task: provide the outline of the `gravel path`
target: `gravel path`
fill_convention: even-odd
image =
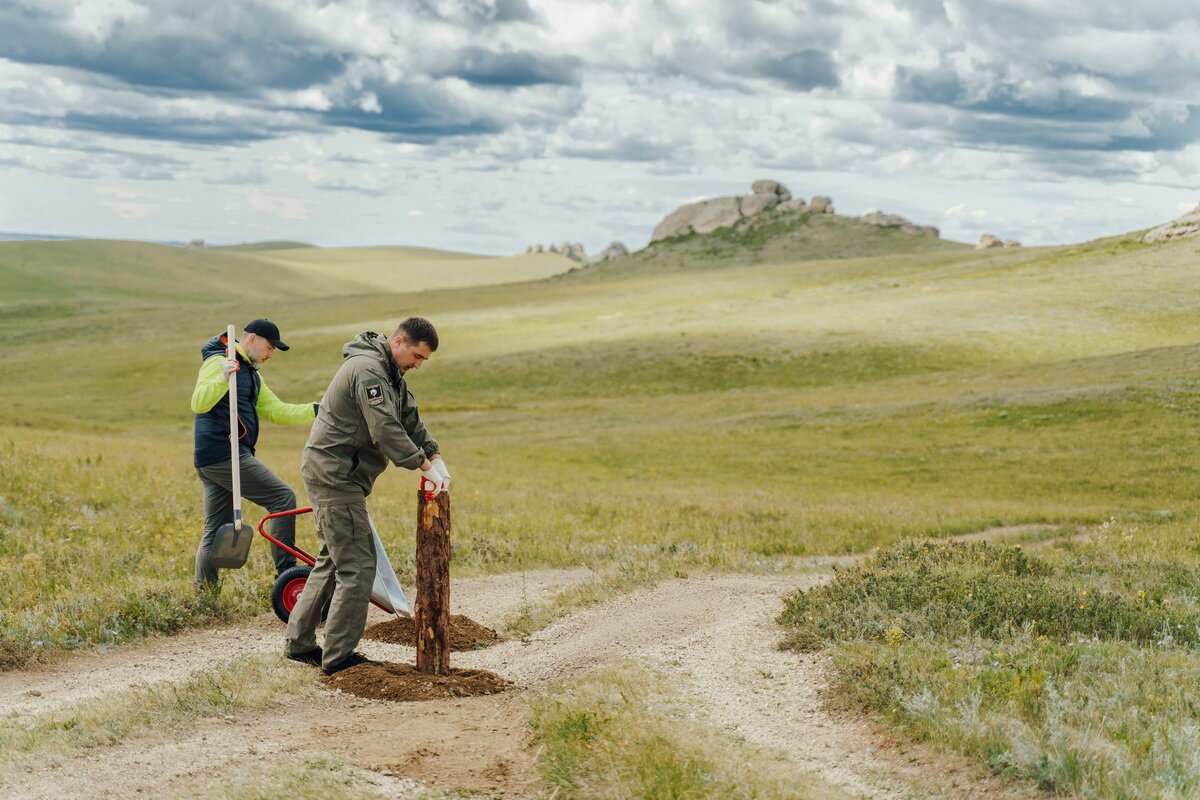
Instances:
[[[269,612],[247,622],[189,632],[98,652],[73,654],[60,663],[48,667],[0,673],[0,714],[43,712],[126,688],[164,681],[179,681],[207,668],[247,654],[283,652],[283,624]],[[454,611],[474,618],[505,619],[522,606],[545,599],[570,584],[586,581],[593,573],[582,569],[528,571],[452,581]],[[372,606],[368,625],[390,617]]]
[[[528,637],[453,657],[454,666],[490,669],[530,691],[611,660],[634,659],[680,677],[679,687],[716,723],[753,743],[781,750],[799,766],[859,797],[892,799],[929,797],[987,799],[1044,797],[1030,789],[996,780],[973,763],[892,739],[864,717],[831,714],[822,703],[830,669],[823,658],[777,651],[780,632],[773,622],[787,593],[825,579],[821,573],[781,575],[731,575],[674,580],[571,615]],[[419,784],[442,790],[468,790],[508,798],[537,797],[524,731],[525,692],[450,701],[394,704],[321,691],[315,698],[289,701],[265,711],[212,720],[87,753],[67,764],[49,760],[0,786],[10,798],[93,796],[129,798],[198,791],[210,776],[317,753],[338,753],[357,767],[372,770],[392,797],[409,797]],[[99,655],[71,659],[51,670],[0,675],[0,711],[29,713],[148,680],[179,677],[242,652],[276,652],[281,636],[278,622],[266,617],[240,626],[197,632]],[[453,610],[495,627],[520,606],[588,576],[585,570],[504,575],[456,582],[452,591]],[[412,661],[411,648],[364,641],[363,650],[375,658]]]

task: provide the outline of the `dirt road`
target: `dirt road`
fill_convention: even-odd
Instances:
[[[138,798],[196,792],[213,776],[309,754],[332,753],[372,772],[394,797],[408,797],[421,788],[474,791],[512,799],[538,796],[523,724],[527,692],[610,660],[632,659],[679,676],[688,696],[720,726],[754,743],[784,750],[795,763],[858,796],[874,798],[1011,798],[1036,796],[1027,789],[1004,784],[971,763],[894,740],[864,717],[833,715],[821,704],[829,668],[824,659],[775,650],[780,633],[773,621],[787,593],[824,579],[821,573],[779,575],[733,575],[674,580],[571,615],[521,641],[508,641],[482,651],[454,654],[455,666],[488,669],[514,681],[524,690],[470,699],[401,704],[364,700],[323,690],[311,698],[288,700],[267,710],[205,721],[111,747],[94,749],[68,762],[49,760],[0,785],[4,798],[85,797]],[[240,625],[191,633],[69,660],[53,669],[0,674],[0,713],[29,714],[152,681],[174,680],[242,654],[277,652],[281,643],[281,625],[266,616]],[[586,570],[520,573],[454,582],[453,610],[495,627],[520,606],[588,577]],[[364,641],[362,650],[377,659],[412,662],[411,648]]]

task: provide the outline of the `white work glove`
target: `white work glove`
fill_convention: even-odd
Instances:
[[[434,468],[439,469],[444,479],[443,486],[443,491],[448,491],[451,481],[451,477],[445,462],[439,453],[431,458],[431,463]]]
[[[446,480],[437,466],[437,462],[430,461],[430,469],[420,471],[422,477],[421,484],[421,488],[426,494],[426,498],[431,498],[436,496],[440,493],[445,490],[445,485]]]
[[[222,361],[221,369],[223,378],[227,380],[231,374],[240,370],[240,366],[236,358],[227,358]]]

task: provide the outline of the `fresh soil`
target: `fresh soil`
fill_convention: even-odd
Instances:
[[[451,651],[469,651],[486,647],[500,640],[500,636],[495,630],[479,624],[465,615],[451,614],[449,621],[449,642]],[[415,622],[411,617],[395,617],[389,620],[371,625],[364,633],[364,638],[382,642],[415,647],[417,640]]]
[[[344,669],[324,678],[326,684],[341,691],[369,699],[396,701],[417,701],[467,697],[494,694],[513,688],[514,683],[485,670],[459,669],[452,668],[444,676],[419,673],[414,665],[388,662],[369,662]]]

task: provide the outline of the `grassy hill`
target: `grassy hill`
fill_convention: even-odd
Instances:
[[[364,247],[327,249],[290,249],[259,252],[263,258],[301,274],[323,279],[331,275],[357,286],[368,287],[371,291],[410,292],[436,288],[469,287],[540,279],[561,273],[574,266],[574,262],[555,253],[526,254],[503,258],[412,247]]]
[[[274,303],[280,300],[374,293],[381,289],[409,291],[510,282],[544,277],[567,270],[574,262],[553,254],[496,258],[417,248],[317,248],[297,243],[275,242],[225,248],[190,248],[112,240],[74,240],[0,243],[0,308],[37,303],[53,303],[60,313],[81,311],[100,302],[111,308],[147,307],[167,303],[212,303],[243,299]]]
[[[277,294],[294,297],[320,295],[323,289],[311,281],[299,282],[295,272],[269,262],[239,254],[115,240],[71,240],[56,242],[22,242],[0,243],[0,307],[14,303],[45,302],[85,304],[116,300],[120,306],[174,302],[226,300],[237,297],[267,298]]]
[[[256,252],[280,250],[315,248],[316,246],[304,242],[288,241],[263,241],[243,244],[212,247],[207,249],[231,252]]]
[[[1129,670],[1116,686],[1146,664],[1195,676],[1200,665],[1177,631],[1157,644],[1142,635],[1160,618],[1191,624],[1200,565],[1195,546],[1200,404],[1200,285],[1195,278],[1196,241],[1146,245],[1123,235],[1074,246],[983,251],[843,220],[808,218],[776,236],[745,229],[668,241],[616,262],[543,280],[482,285],[496,267],[511,277],[556,266],[542,259],[497,259],[403,248],[302,249],[216,254],[130,244],[69,243],[0,245],[1,274],[31,302],[6,301],[0,334],[0,427],[0,663],[36,658],[39,652],[259,611],[271,569],[262,547],[246,569],[228,574],[222,599],[208,606],[191,598],[190,565],[200,527],[199,486],[190,465],[190,397],[201,342],[229,323],[260,315],[265,304],[259,281],[229,281],[217,297],[195,273],[234,275],[251,265],[285,284],[268,307],[293,347],[265,367],[263,376],[286,402],[317,401],[340,360],[340,345],[364,329],[387,331],[406,314],[427,315],[441,330],[442,348],[409,382],[455,474],[455,574],[585,564],[628,585],[657,576],[712,569],[779,570],[798,554],[861,552],[915,536],[943,536],[1036,523],[1037,537],[1088,531],[1089,539],[1066,539],[1051,564],[1055,593],[995,589],[985,613],[1003,614],[983,644],[936,627],[929,611],[887,605],[910,588],[930,608],[951,607],[919,559],[958,558],[956,554],[895,556],[848,588],[846,610],[809,620],[796,600],[797,640],[833,647],[847,693],[959,748],[1033,754],[1026,775],[1051,762],[1044,741],[1067,747],[1068,733],[1033,733],[1014,745],[1011,731],[1044,731],[1046,686],[1070,664]],[[393,469],[378,484],[371,507],[400,572],[409,572],[413,476]],[[295,486],[306,429],[267,426],[259,455]],[[1096,645],[1038,635],[1091,613],[1081,592],[1096,599]],[[960,711],[972,696],[1009,722],[965,735]],[[1105,747],[1153,750],[1127,731],[1104,738]],[[361,293],[317,291],[332,276]],[[1119,796],[1172,796],[1141,784]],[[970,694],[954,665],[970,658]],[[979,557],[1004,565],[1016,556],[988,552]],[[1175,703],[1172,713],[1194,725],[1194,713]],[[1058,772],[1046,785],[1080,788]],[[1123,703],[1114,695],[1094,700],[1096,709]],[[976,592],[991,592],[986,562]],[[1094,719],[1080,711],[1082,743]],[[947,697],[941,718],[930,703]]]
[[[893,227],[881,227],[848,217],[775,208],[706,234],[687,234],[661,240],[640,251],[595,265],[591,271],[610,274],[648,269],[658,271],[685,269],[718,269],[733,265],[791,261],[810,261],[828,259],[846,259],[905,253],[966,250],[970,246],[938,238],[928,233],[910,234]]]

